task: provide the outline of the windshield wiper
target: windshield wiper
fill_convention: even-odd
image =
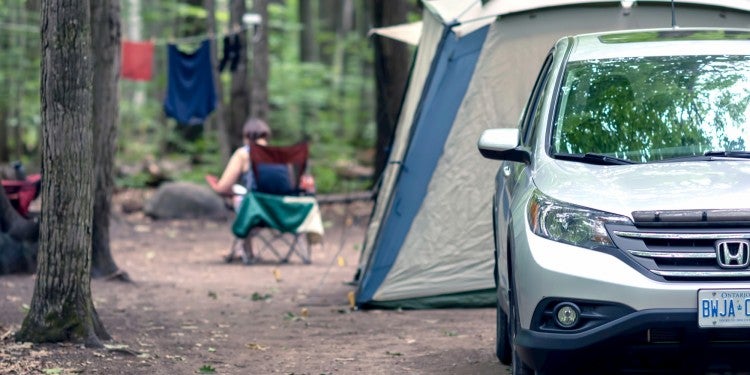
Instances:
[[[726,150],[722,151],[708,151],[704,152],[703,156],[715,157],[738,158],[746,158],[750,159],[750,151],[735,151]]]
[[[578,161],[591,164],[602,165],[624,165],[637,164],[639,163],[629,160],[615,157],[602,154],[592,153],[587,153],[585,154],[555,154],[554,157],[558,159],[567,160]]]
[[[750,151],[737,151],[717,150],[712,151],[707,151],[700,155],[690,155],[675,157],[667,158],[660,160],[656,160],[650,162],[654,163],[660,163],[694,161],[708,161],[717,160],[717,158],[740,158],[750,159]]]

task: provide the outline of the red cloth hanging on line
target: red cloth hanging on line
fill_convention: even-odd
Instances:
[[[139,81],[150,81],[152,78],[154,43],[150,41],[139,42],[131,41],[123,41],[121,55],[121,76],[127,79]]]

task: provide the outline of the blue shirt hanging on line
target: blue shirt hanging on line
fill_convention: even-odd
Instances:
[[[211,61],[210,39],[202,41],[198,49],[191,53],[180,51],[175,44],[168,44],[168,84],[164,107],[165,113],[176,120],[180,125],[201,125],[216,106],[216,98]]]

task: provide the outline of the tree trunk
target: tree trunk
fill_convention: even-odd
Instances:
[[[313,0],[299,0],[299,17],[302,27],[300,31],[300,62],[318,62],[320,59],[319,48],[316,40],[317,28],[316,22],[317,20],[317,9],[316,4],[313,3]]]
[[[327,37],[320,41],[321,61],[326,65],[331,65],[333,61],[334,39],[335,33],[338,27],[340,8],[340,0],[318,0],[319,8],[318,17],[319,15],[319,27],[318,29],[321,34],[327,34]]]
[[[213,74],[213,78],[217,99],[217,105],[215,110],[215,114],[212,118],[215,125],[212,130],[216,136],[218,142],[223,163],[226,164],[230,157],[232,148],[227,136],[227,128],[226,124],[223,97],[223,86],[217,66],[217,50],[218,38],[212,38],[211,43],[211,62]],[[207,12],[207,27],[210,35],[218,35],[216,24],[215,7],[215,0],[204,0],[204,6]]]
[[[261,16],[262,19],[259,34],[254,40],[253,47],[253,67],[251,79],[251,96],[250,109],[251,117],[256,117],[268,122],[269,109],[268,90],[269,67],[268,24],[268,0],[253,0],[253,11]]]
[[[16,337],[18,341],[47,342],[69,341],[82,342],[89,346],[102,346],[100,339],[110,338],[100,321],[92,302],[90,281],[94,175],[93,171],[92,86],[90,8],[90,0],[47,0],[42,3],[42,70],[41,74],[42,166],[44,177],[42,184],[42,207],[39,261],[34,291],[29,311]]]
[[[227,137],[232,150],[242,146],[242,128],[250,112],[250,92],[248,84],[247,32],[243,27],[242,18],[246,11],[245,0],[230,0],[230,32],[238,32],[240,43],[240,55],[236,70],[232,73],[229,116],[227,131]]]
[[[94,141],[93,146],[95,181],[92,244],[92,256],[91,273],[93,277],[110,277],[121,274],[123,279],[127,279],[126,274],[119,270],[111,254],[109,229],[112,197],[114,186],[114,158],[116,151],[116,143],[118,116],[119,112],[118,93],[120,66],[120,15],[119,0],[97,0],[91,2],[91,13],[93,72],[93,104],[92,108]]]
[[[406,83],[408,79],[409,65],[410,58],[407,46],[402,43],[374,35],[375,65],[375,77],[377,84],[376,124],[377,122],[375,169],[374,181],[377,181],[387,162],[393,135],[397,122]],[[374,0],[373,15],[374,26],[378,27],[394,25],[406,22],[407,5],[404,0],[395,1],[391,0]]]

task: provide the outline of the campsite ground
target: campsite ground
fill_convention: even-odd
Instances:
[[[139,213],[127,215],[119,211],[122,202],[143,199],[144,192],[127,192],[116,196],[112,227],[113,254],[119,266],[128,272],[133,283],[93,280],[92,291],[96,307],[113,340],[103,349],[89,349],[69,344],[34,345],[12,342],[12,333],[19,328],[33,292],[34,277],[26,274],[0,277],[0,374],[183,374],[206,373],[229,374],[358,374],[503,374],[509,372],[494,357],[494,309],[460,309],[405,311],[382,310],[352,311],[348,298],[363,237],[371,206],[363,202],[322,207],[326,230],[324,248],[313,253],[313,264],[304,266],[295,256],[289,264],[264,263],[247,266],[237,263],[226,264],[221,260],[231,242],[228,223],[204,221],[152,221]]]

